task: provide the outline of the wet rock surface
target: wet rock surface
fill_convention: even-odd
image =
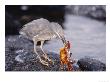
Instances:
[[[84,71],[105,71],[106,69],[106,65],[103,63],[95,59],[88,57],[84,57],[86,58],[80,58],[82,59],[78,60],[78,64],[81,70]]]
[[[14,35],[16,36],[7,36],[5,40],[5,71],[63,71],[60,68],[59,54],[52,52],[47,52],[48,56],[54,61],[54,64],[52,64],[50,63],[49,67],[42,65],[37,58],[36,55],[33,50],[33,43],[25,38],[24,38],[19,35]],[[100,62],[100,61],[89,58],[83,58],[85,59],[79,59],[77,64],[77,62],[74,64],[73,65],[75,71],[79,71],[80,68],[80,71],[105,71],[106,66],[104,66],[106,65]],[[42,52],[40,52],[39,48],[37,49],[40,54],[42,54]],[[66,69],[65,70],[66,72]]]
[[[48,52],[48,56],[55,62],[53,66],[51,63],[49,67],[48,67],[41,64],[37,58],[36,55],[33,50],[33,43],[28,40],[17,35],[15,36],[7,36],[5,42],[6,46],[5,44],[5,70],[8,71],[58,71],[59,69],[59,59],[58,54],[52,52]]]

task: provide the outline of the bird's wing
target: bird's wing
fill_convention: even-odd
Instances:
[[[41,34],[50,30],[50,22],[47,20],[43,18],[39,18],[41,19],[33,20],[33,21],[28,23],[24,25],[22,29],[20,30],[20,34],[21,34],[30,39],[31,39],[35,36],[39,34]]]

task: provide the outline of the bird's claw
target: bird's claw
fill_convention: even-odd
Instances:
[[[46,62],[45,64],[41,62],[42,64],[48,67],[49,67],[49,64]]]
[[[54,65],[54,61],[51,60],[53,59],[51,59],[46,55],[44,55],[45,60],[49,61],[50,63]]]
[[[49,66],[49,63],[45,61],[40,58],[40,63],[46,66]]]
[[[51,58],[49,62],[53,65],[54,65],[54,61],[52,61]]]

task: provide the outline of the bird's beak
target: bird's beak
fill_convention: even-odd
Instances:
[[[64,38],[62,38],[62,41],[65,46],[66,44],[66,39]]]

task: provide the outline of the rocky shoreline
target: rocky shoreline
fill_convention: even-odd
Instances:
[[[24,38],[19,35],[14,35],[16,36],[6,36],[5,41],[5,71],[63,71],[61,70],[60,70],[60,66],[59,55],[56,53],[51,52],[47,52],[48,56],[55,62],[53,66],[51,63],[49,67],[48,67],[41,64],[36,57],[36,55],[33,50],[33,43],[30,41]],[[93,59],[89,57],[85,57],[81,59],[80,59],[74,64],[73,65],[74,69],[75,67],[75,71],[105,71],[106,69],[106,65],[103,63],[95,59]],[[40,51],[39,52],[40,54]]]

